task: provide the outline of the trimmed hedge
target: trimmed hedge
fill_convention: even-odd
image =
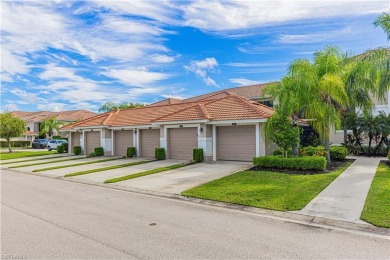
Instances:
[[[155,148],[155,158],[158,160],[164,160],[166,157],[166,153],[164,148]]]
[[[96,147],[94,150],[95,157],[96,156],[104,156],[104,151],[103,147]]]
[[[204,159],[203,150],[204,149],[198,148],[194,149],[193,150],[193,160],[197,163],[203,162]]]
[[[330,156],[331,160],[341,161],[346,159],[347,153],[347,148],[339,146],[331,146],[330,149]]]
[[[134,147],[128,147],[127,150],[126,156],[129,158],[137,156],[136,155],[136,148]]]
[[[82,151],[81,146],[74,146],[73,149],[73,153],[76,155],[80,155]]]
[[[59,153],[60,154],[65,152],[65,147],[62,145],[58,145],[57,148],[57,153]]]
[[[283,169],[300,170],[304,170],[302,171],[308,170],[325,171],[327,163],[325,157],[316,156],[298,157],[287,158],[283,158],[279,156],[263,156],[261,157],[254,157],[253,162],[254,166],[265,167],[263,168]]]
[[[302,156],[326,156],[326,152],[324,147],[323,146],[311,147],[313,146],[309,146],[307,147],[303,147],[299,149],[299,155]],[[345,147],[337,146],[331,146],[330,149],[330,156],[331,160],[341,161],[346,159],[347,154],[347,150]]]
[[[28,147],[32,144],[31,143],[30,141],[10,141],[11,147]],[[0,147],[8,147],[8,143],[5,141],[0,141]]]

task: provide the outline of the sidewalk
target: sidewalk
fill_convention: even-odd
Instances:
[[[346,221],[360,223],[365,223],[360,218],[371,183],[375,175],[379,162],[385,158],[352,157],[357,160],[334,181],[316,197],[300,211],[295,212],[302,214]]]

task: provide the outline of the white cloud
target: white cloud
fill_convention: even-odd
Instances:
[[[170,56],[164,55],[156,55],[152,56],[152,61],[159,63],[170,63],[174,61],[175,59],[175,58]]]
[[[186,25],[198,28],[202,30],[225,33],[229,30],[237,30],[273,26],[288,22],[306,20],[316,18],[325,18],[341,16],[374,13],[379,13],[388,9],[388,1],[365,1],[361,0],[353,1],[318,1],[241,1],[203,1],[194,1],[190,4],[181,6],[186,20]]]
[[[3,105],[1,110],[4,111],[18,111],[20,110],[18,106],[16,104],[8,103],[10,104]]]
[[[211,58],[205,58],[204,60],[196,61],[198,60],[192,61],[191,61],[189,65],[184,65],[184,68],[188,71],[190,71],[194,73],[198,76],[202,78],[206,85],[218,87],[218,85],[213,79],[208,76],[208,72],[215,72],[215,70],[218,66],[218,62],[217,61],[214,57],[209,57]]]
[[[261,82],[259,81],[251,80],[244,78],[233,78],[229,79],[229,82],[236,84],[239,84],[241,86],[253,85],[258,84]]]
[[[10,92],[21,99],[23,101],[31,103],[35,103],[37,100],[37,95],[35,93],[29,92],[26,91],[21,89],[15,88],[12,89],[8,91]]]
[[[139,68],[119,69],[110,69],[105,72],[102,72],[102,74],[108,77],[117,79],[123,83],[129,86],[144,87],[148,85],[152,84],[158,81],[164,80],[170,77],[169,75],[162,73],[156,72],[152,72],[148,71],[144,66]]]
[[[64,103],[49,102],[42,104],[38,104],[37,107],[40,110],[42,110],[56,112],[67,110],[70,110],[68,105]]]
[[[228,66],[235,67],[265,67],[280,66],[284,66],[288,64],[289,63],[275,62],[267,62],[251,63],[233,62],[225,64]]]
[[[188,98],[187,96],[180,95],[168,94],[164,94],[161,96],[168,99],[169,98],[178,99],[182,100]]]
[[[279,35],[278,40],[279,43],[295,44],[308,43],[313,43],[322,42],[327,40],[328,41],[332,39],[336,39],[338,38],[347,36],[353,32],[352,27],[348,27],[341,30],[331,31],[321,33],[303,34],[285,34]]]

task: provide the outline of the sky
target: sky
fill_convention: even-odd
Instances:
[[[105,102],[110,101],[117,103],[128,102],[152,103],[167,98],[185,98],[232,87],[277,81],[286,74],[289,63],[295,59],[312,59],[313,53],[327,45],[338,45],[345,53],[358,54],[370,49],[389,45],[382,28],[375,28],[372,24],[377,15],[389,9],[390,1],[316,1],[162,1],[60,1],[13,1],[1,0],[1,111],[35,111],[46,110],[53,111],[85,109],[97,112],[99,107]]]

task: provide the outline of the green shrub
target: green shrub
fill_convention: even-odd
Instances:
[[[163,160],[167,157],[166,156],[165,148],[155,148],[155,158],[158,160]]]
[[[32,144],[31,143],[30,141],[10,141],[11,147],[28,147]],[[0,147],[8,147],[8,143],[5,141],[0,141]]]
[[[73,153],[76,155],[80,155],[82,151],[81,146],[74,146],[73,149]]]
[[[302,156],[326,156],[326,152],[323,146],[319,146],[315,147],[311,146],[306,146],[308,147],[303,147],[299,149],[299,155]]]
[[[337,146],[331,146],[330,149],[330,156],[331,160],[341,161],[346,159],[347,153],[347,149],[345,147]]]
[[[390,161],[390,152],[389,150],[387,157]]]
[[[203,150],[204,149],[198,148],[194,149],[193,150],[193,160],[197,163],[203,162],[204,159]]]
[[[136,156],[136,148],[134,147],[128,147],[127,150],[126,156],[129,158]]]
[[[90,158],[91,157],[96,157],[97,156],[96,153],[93,152],[86,156],[86,157]]]
[[[261,157],[254,157],[253,162],[254,166],[257,166],[267,168],[280,169],[301,170],[310,170],[325,171],[327,162],[325,157],[315,156],[299,157],[285,158],[278,156],[265,156]]]
[[[57,147],[57,153],[59,153],[60,154],[65,152],[65,148],[63,144],[59,145]]]
[[[95,155],[98,156],[104,156],[104,151],[103,147],[96,147],[94,150]]]

